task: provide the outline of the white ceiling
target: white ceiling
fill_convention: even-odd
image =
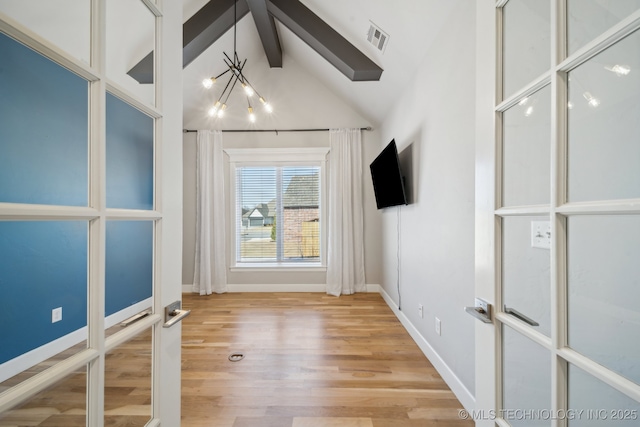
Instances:
[[[442,41],[437,38],[443,24],[456,5],[465,0],[301,0],[301,2],[363,52],[384,70],[379,82],[352,82],[284,26],[276,21],[283,52],[283,68],[293,67],[325,87],[373,126],[380,124],[400,93],[404,91],[413,78],[415,69],[424,59],[433,43]],[[233,49],[233,28],[184,69],[184,111],[185,125],[210,127],[210,119],[205,115],[215,99],[202,88],[201,79],[224,71],[223,52],[231,53]],[[262,95],[268,98],[269,76],[277,76],[278,70],[269,68],[252,16],[248,15],[237,23],[237,52],[241,59],[247,58],[246,74]],[[390,36],[384,54],[366,41],[370,20]],[[208,0],[184,0],[184,17],[185,21],[204,5]]]

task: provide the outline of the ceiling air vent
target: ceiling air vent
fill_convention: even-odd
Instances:
[[[380,51],[383,53],[385,49],[388,42],[389,38],[388,34],[386,33],[377,26],[370,21],[370,25],[369,30],[367,36],[367,40]]]

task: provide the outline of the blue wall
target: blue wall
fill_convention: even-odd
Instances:
[[[38,54],[19,43],[0,33],[0,202],[86,206],[88,202],[88,82]]]
[[[26,221],[22,222],[0,221],[0,301],[2,305],[0,312],[0,364],[87,325],[87,290],[88,276],[87,269],[88,223],[83,221]],[[52,309],[62,307],[62,322],[51,323]]]
[[[107,207],[112,208],[137,209],[148,210],[153,209],[153,189],[154,143],[154,123],[152,118],[112,95],[107,93],[106,140],[107,162]]]
[[[0,202],[76,206],[88,206],[88,134],[88,83],[76,75],[0,33]],[[0,364],[87,326],[88,264],[88,221],[15,221],[0,221]],[[107,206],[112,208],[153,210],[154,120],[116,97],[107,94],[106,119]],[[108,221],[106,228],[106,314],[110,315],[152,296],[154,222],[148,221]],[[62,307],[62,322],[51,323],[52,309]]]
[[[106,316],[110,315],[152,296],[153,264],[153,221],[108,221],[106,231],[106,301],[105,306]]]

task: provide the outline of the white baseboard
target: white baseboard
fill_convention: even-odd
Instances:
[[[0,365],[0,383],[35,365],[44,361],[81,342],[87,339],[87,328],[86,326],[14,358]],[[105,318],[105,329],[115,325],[132,316],[152,306],[152,297],[124,309]]]
[[[87,327],[85,326],[64,336],[18,356],[4,363],[0,364],[0,383],[39,363],[44,361],[77,344],[87,339]]]
[[[321,293],[326,292],[326,284],[228,284],[227,287],[228,292],[317,292]],[[182,293],[195,293],[192,284],[182,284]],[[376,284],[367,284],[367,292],[379,292],[380,286]]]
[[[379,292],[385,301],[410,335],[440,375],[462,404],[466,410],[471,411],[475,410],[475,396],[466,387],[428,342],[420,333],[405,315],[402,311],[398,310],[398,306],[382,287],[379,287]]]

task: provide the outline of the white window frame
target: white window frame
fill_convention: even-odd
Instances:
[[[311,148],[264,148],[242,149],[225,149],[224,151],[229,157],[229,201],[228,212],[230,237],[228,251],[231,271],[249,270],[254,271],[288,271],[326,271],[327,233],[326,219],[328,214],[327,207],[327,179],[326,170],[329,147],[315,147]],[[320,261],[306,262],[264,262],[256,263],[238,262],[238,250],[237,235],[239,234],[236,207],[236,171],[238,167],[292,167],[295,166],[320,166]]]

